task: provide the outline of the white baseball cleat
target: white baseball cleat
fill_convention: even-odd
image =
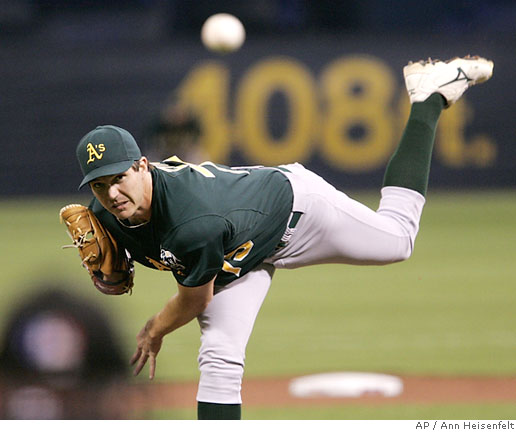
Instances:
[[[428,59],[427,61],[411,62],[403,69],[406,87],[408,92],[411,103],[425,101],[432,93],[439,93],[446,99],[447,103],[446,108],[456,102],[469,87],[487,80],[492,76],[494,65],[492,61],[477,56],[473,57],[467,56],[463,58],[455,58],[445,62],[437,60]]]

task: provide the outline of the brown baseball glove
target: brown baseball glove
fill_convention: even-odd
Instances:
[[[92,211],[88,208],[79,204],[70,204],[60,209],[60,220],[66,224],[68,232],[74,244],[62,248],[73,247],[77,248],[83,265],[88,271],[96,288],[102,293],[110,295],[120,295],[132,291],[134,275],[134,266],[125,249],[118,246],[111,234],[105,229]]]

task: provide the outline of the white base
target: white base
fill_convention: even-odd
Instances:
[[[293,396],[302,398],[326,396],[327,397],[358,397],[366,395],[380,395],[386,397],[395,397],[399,395],[403,392],[403,383],[401,379],[397,377],[388,375],[373,373],[351,372],[335,372],[333,373],[325,373],[306,376],[293,379],[289,385],[289,391]]]

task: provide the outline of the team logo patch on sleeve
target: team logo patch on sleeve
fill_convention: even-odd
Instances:
[[[173,271],[182,275],[185,275],[186,266],[182,265],[180,260],[171,252],[162,248],[161,249],[160,254],[160,258],[161,262],[171,269]]]
[[[161,271],[172,271],[182,276],[186,276],[186,268],[176,256],[171,252],[161,247],[160,254],[160,261],[158,261],[149,257],[146,257],[149,262],[154,265],[155,268]]]

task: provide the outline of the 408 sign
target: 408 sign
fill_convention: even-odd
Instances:
[[[307,162],[316,151],[329,166],[352,173],[362,173],[384,167],[398,141],[410,108],[405,89],[401,87],[391,69],[383,60],[370,56],[346,56],[332,61],[324,67],[317,78],[298,60],[287,57],[268,57],[250,66],[235,85],[234,97],[232,93],[230,70],[224,63],[211,61],[201,63],[189,72],[175,91],[180,104],[198,114],[201,123],[203,147],[210,159],[222,163],[228,163],[233,146],[237,146],[248,161],[271,165],[292,161]],[[492,138],[482,134],[466,138],[465,130],[475,114],[466,97],[442,114],[437,133],[435,155],[441,164],[452,168],[473,167],[488,167],[495,163],[498,148]],[[285,117],[271,119],[270,102],[277,95],[281,95],[287,108]],[[273,136],[269,127],[272,121],[281,121],[283,126],[281,136]]]

